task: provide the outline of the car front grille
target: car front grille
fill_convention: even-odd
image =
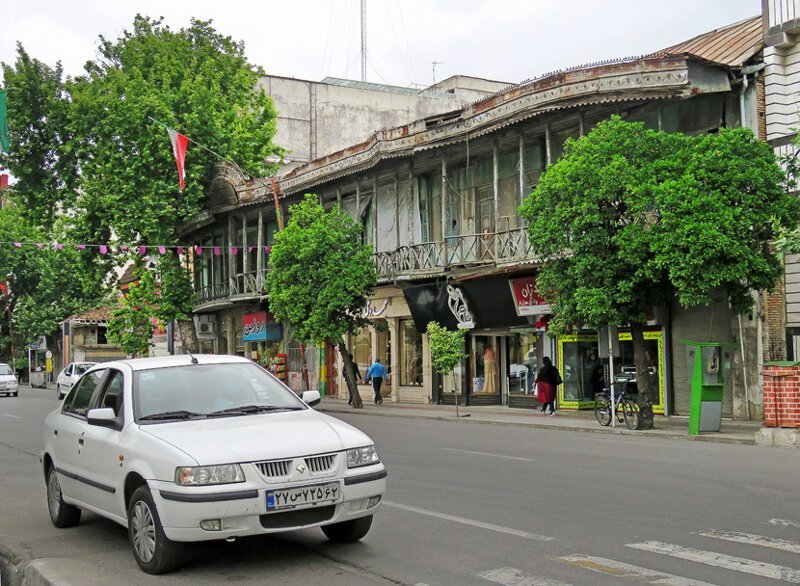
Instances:
[[[335,504],[330,506],[318,507],[265,514],[259,517],[262,527],[269,529],[280,529],[306,526],[326,521],[332,518],[335,512]]]
[[[285,479],[291,474],[291,465],[296,460],[279,460],[256,462],[255,464],[260,473],[267,479]],[[334,471],[336,464],[336,454],[326,454],[317,456],[309,456],[302,459],[309,472],[312,476],[319,476]]]

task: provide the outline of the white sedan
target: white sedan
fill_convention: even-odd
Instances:
[[[74,362],[67,365],[57,376],[56,383],[57,396],[60,400],[69,392],[72,387],[88,369],[98,363],[95,362]]]
[[[347,424],[309,408],[321,400],[318,391],[306,391],[301,399],[265,370],[246,358],[231,356],[180,356],[117,361],[95,365],[80,379],[60,407],[46,416],[42,459],[50,518],[58,528],[78,524],[82,510],[91,511],[126,526],[135,559],[143,571],[156,574],[173,570],[181,561],[184,542],[233,538],[319,526],[332,541],[353,542],[366,536],[386,488],[386,472],[369,437]]]
[[[8,396],[18,396],[18,382],[15,374],[12,368],[8,364],[0,363],[0,394]]]

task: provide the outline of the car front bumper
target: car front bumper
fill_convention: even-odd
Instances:
[[[256,486],[246,483],[225,486],[197,487],[179,487],[170,482],[150,481],[150,487],[165,534],[170,540],[186,542],[223,539],[278,532],[282,532],[351,520],[373,514],[378,507],[386,488],[386,471],[382,464],[378,470],[374,467],[343,478],[325,479],[325,483],[337,481],[340,485],[340,497],[336,502],[272,511],[267,510],[267,490],[274,488],[283,489],[287,486],[272,487]],[[201,521],[220,520],[221,530],[208,530],[201,527]]]

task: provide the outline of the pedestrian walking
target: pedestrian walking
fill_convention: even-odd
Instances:
[[[354,361],[352,353],[349,354],[350,361],[352,365],[352,371],[357,385],[361,381],[361,377],[359,367],[358,369],[358,364]],[[353,398],[352,393],[349,396],[348,404],[352,406]]]
[[[550,407],[550,411],[549,415],[555,415],[555,402],[557,386],[563,382],[560,374],[557,368],[552,365],[552,360],[548,357],[544,357],[542,366],[537,373],[535,382],[538,392],[537,399],[542,405],[540,413],[546,414],[548,405]]]
[[[376,358],[374,363],[370,367],[367,373],[366,381],[372,383],[375,394],[375,404],[380,406],[383,402],[380,391],[383,381],[386,377],[386,369],[378,357]]]

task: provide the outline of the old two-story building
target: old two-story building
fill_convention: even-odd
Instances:
[[[376,131],[367,139],[283,169],[274,187],[265,179],[246,179],[230,169],[223,169],[210,195],[207,211],[186,227],[185,239],[202,247],[195,263],[199,320],[209,322],[206,350],[275,358],[299,380],[299,344],[272,320],[262,289],[278,207],[285,216],[289,205],[311,191],[327,207],[340,206],[363,226],[363,239],[374,247],[380,283],[365,312],[374,325],[347,340],[362,373],[376,356],[391,367],[391,380],[385,392],[395,401],[508,405],[511,409],[534,406],[532,379],[544,356],[552,357],[565,378],[558,397],[561,408],[590,408],[595,389],[592,376],[601,365],[598,333],[589,330],[558,337],[548,334],[549,308],[534,295],[538,258],[530,247],[517,208],[536,185],[546,166],[557,160],[568,137],[579,137],[611,115],[644,122],[648,127],[671,132],[710,133],[725,127],[747,126],[764,138],[764,49],[762,18],[756,16],[646,56],[577,67],[503,88],[467,104]],[[658,381],[657,413],[686,415],[690,399],[684,339],[730,343],[723,358],[734,365],[724,391],[723,414],[738,417],[760,418],[759,364],[783,336],[774,298],[758,294],[758,310],[747,316],[733,314],[722,292],[707,306],[685,309],[676,302],[653,308],[646,337],[652,372]],[[425,329],[431,319],[452,327],[468,326],[467,359],[447,378],[433,374]],[[332,349],[305,353],[312,385],[345,396],[338,358]],[[632,369],[631,335],[620,326],[618,372]],[[271,339],[253,340],[249,333],[271,330]]]
[[[274,322],[263,294],[264,277],[268,267],[269,247],[279,225],[271,179],[245,178],[238,169],[221,166],[203,212],[184,227],[182,239],[192,244],[195,285],[198,297],[194,313],[201,352],[246,355],[270,367],[297,390],[303,385],[301,365],[305,360],[310,386],[324,391],[327,379],[324,365],[331,355],[323,349],[303,349],[289,331]],[[325,154],[338,151],[373,134],[376,127],[387,127],[461,108],[469,101],[490,95],[508,84],[464,76],[447,79],[434,87],[421,90],[330,78],[317,82],[268,75],[259,84],[272,98],[278,111],[276,142],[287,150],[278,175],[283,175]],[[282,196],[276,205],[285,218],[289,201]]]

